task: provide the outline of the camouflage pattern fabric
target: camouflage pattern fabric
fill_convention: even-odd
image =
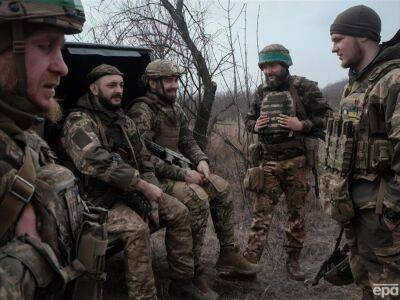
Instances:
[[[188,127],[188,123],[182,108],[176,103],[169,105],[164,104],[157,96],[148,92],[145,99],[140,98],[135,100],[135,102],[129,110],[128,115],[134,120],[138,128],[143,134],[164,146],[163,141],[167,142],[170,149],[177,150],[192,161],[196,165],[202,160],[208,160],[207,156],[204,154],[194,139],[191,131]],[[211,215],[216,233],[220,243],[222,246],[234,244],[233,213],[233,204],[232,200],[229,196],[229,184],[223,179],[217,175],[213,174],[209,182],[197,188],[203,189],[209,198]],[[184,194],[184,190],[174,195],[181,201],[184,201],[184,197],[180,197],[179,194]],[[167,191],[173,191],[173,187],[169,187]],[[161,174],[157,174],[161,178],[165,178]],[[183,189],[185,185],[179,184]],[[175,132],[176,136],[170,133]],[[176,142],[175,146],[172,142]]]
[[[287,252],[298,251],[302,249],[306,234],[305,227],[305,213],[304,209],[306,196],[309,190],[309,186],[307,180],[307,169],[305,165],[305,156],[300,156],[289,160],[279,161],[263,161],[264,175],[264,188],[262,193],[258,193],[253,204],[253,219],[248,240],[248,244],[243,256],[251,262],[258,263],[260,259],[267,242],[268,234],[271,223],[273,211],[283,192],[286,197],[286,202],[288,218],[286,229],[286,241],[284,245]]]
[[[400,76],[400,53],[398,44],[382,50],[370,65],[359,73],[350,72],[349,83],[345,89],[340,104],[340,114],[343,119],[348,119],[356,124],[364,117],[364,122],[360,122],[359,134],[357,134],[354,170],[351,180],[350,190],[351,200],[355,209],[355,215],[346,229],[346,237],[350,246],[351,253],[350,264],[356,284],[366,290],[373,290],[373,283],[400,284],[400,268],[399,225],[392,231],[387,227],[382,216],[379,211],[375,211],[380,186],[383,182],[383,213],[387,209],[399,214],[400,210]],[[329,172],[336,172],[329,161],[325,161]],[[368,152],[370,146],[376,144],[381,147],[374,147],[375,152]],[[338,147],[337,154],[344,150]],[[386,151],[380,153],[381,148]],[[364,111],[369,113],[363,116]]]
[[[122,203],[116,203],[110,210],[107,225],[107,229],[110,235],[118,237],[123,242],[124,246],[126,270],[125,275],[128,292],[129,297],[133,299],[153,299],[156,295],[156,291],[151,261],[151,252],[150,233],[148,225],[132,210]]]
[[[147,103],[143,102],[140,100],[134,103],[134,105],[128,110],[127,115],[133,119],[141,133],[155,141],[160,137],[167,127],[172,130],[177,130],[178,138],[176,149],[189,159],[196,165],[202,160],[208,160],[207,156],[202,151],[193,137],[193,133],[189,128],[188,120],[181,106],[176,102],[171,105],[166,105],[155,95],[148,92],[146,95]],[[161,173],[160,176],[165,177]]]
[[[306,134],[313,126],[324,129],[326,115],[329,108],[321,92],[316,83],[303,77],[291,75],[289,79],[295,87],[308,115],[308,120],[303,120],[303,130]],[[254,126],[260,114],[261,104],[266,94],[275,90],[266,83],[265,83],[257,88],[254,100],[251,105],[250,110],[245,119],[245,125],[247,130],[254,133]],[[289,85],[282,87],[282,90],[289,90]]]
[[[127,255],[127,273],[126,277],[130,295],[137,295],[142,292],[149,297],[154,294],[154,282],[151,269],[150,245],[148,241],[148,229],[144,229],[143,222],[138,219],[135,213],[120,203],[115,203],[115,199],[127,192],[133,191],[140,176],[153,183],[159,185],[154,173],[153,159],[140,139],[134,122],[123,114],[122,111],[112,112],[104,109],[95,98],[92,103],[87,95],[78,101],[79,110],[70,113],[64,124],[63,133],[63,146],[79,171],[87,178],[97,180],[96,189],[89,193],[90,200],[101,199],[100,205],[113,207],[111,214],[109,227],[110,231],[119,234],[125,242],[125,251]],[[171,277],[186,280],[193,277],[193,260],[190,224],[187,208],[173,197],[165,194],[165,200],[159,203],[159,215],[161,224],[166,227],[166,235],[165,240]],[[105,133],[108,145],[104,143],[99,127],[96,121],[96,116],[100,119],[106,131]],[[132,157],[126,138],[121,133],[120,127],[123,127],[136,154]],[[167,166],[167,168],[180,171],[179,167]]]
[[[229,197],[229,187],[228,182],[213,173],[210,177],[210,181],[201,186],[180,181],[176,181],[165,179],[161,180],[162,185],[165,192],[175,197],[188,207],[190,215],[193,240],[193,250],[196,270],[201,268],[200,258],[206,230],[208,217],[208,208],[210,208],[211,215],[216,233],[221,246],[230,245],[234,244],[235,240],[234,235],[234,226],[232,221],[233,211],[233,204]]]

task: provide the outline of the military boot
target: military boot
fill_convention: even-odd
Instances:
[[[216,264],[216,268],[220,275],[235,276],[242,275],[249,276],[253,276],[261,271],[261,266],[250,262],[245,258],[243,256],[240,252],[238,246],[228,246],[224,247],[221,247],[219,256],[218,260]]]
[[[172,280],[169,287],[169,295],[170,299],[180,299],[185,300],[189,299],[198,300],[213,300],[218,299],[209,294],[204,293],[194,284],[192,280]]]
[[[209,297],[209,299],[218,299],[218,295],[209,285],[202,271],[198,271],[200,272],[195,272],[195,277],[194,275],[193,283],[201,292]]]
[[[291,279],[298,281],[304,281],[305,279],[305,274],[301,271],[300,267],[299,262],[300,251],[294,251],[292,252],[288,252],[288,254],[286,262],[286,269],[288,274]]]

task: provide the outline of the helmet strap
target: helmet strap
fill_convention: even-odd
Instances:
[[[26,69],[25,62],[25,55],[26,51],[25,42],[24,27],[22,21],[13,21],[12,23],[13,45],[12,43],[15,60],[17,77],[17,88],[18,94],[23,96],[26,95],[27,81]]]

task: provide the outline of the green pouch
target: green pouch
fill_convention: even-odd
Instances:
[[[261,165],[257,167],[254,167],[247,170],[245,177],[243,182],[244,186],[247,190],[259,193],[263,191],[264,183],[264,171]]]
[[[320,188],[322,205],[324,212],[328,214],[332,218],[337,221],[341,223],[351,220],[354,216],[354,206],[349,193],[349,185],[348,178],[342,176],[338,174],[327,173],[320,176]]]

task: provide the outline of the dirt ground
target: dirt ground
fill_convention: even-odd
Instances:
[[[359,290],[353,285],[342,287],[335,287],[321,279],[319,286],[311,287],[306,284],[290,280],[286,277],[285,266],[285,253],[282,246],[284,237],[285,220],[284,207],[281,201],[276,210],[271,231],[269,237],[269,245],[265,250],[261,262],[264,268],[255,281],[245,280],[227,280],[218,276],[214,268],[218,255],[219,247],[210,219],[203,254],[203,260],[207,269],[206,274],[211,285],[219,294],[221,299],[343,299],[359,299],[361,295]],[[301,264],[308,278],[313,278],[323,260],[332,250],[338,231],[338,227],[318,209],[314,208],[309,200],[307,219],[307,237],[302,255]],[[169,283],[165,248],[163,244],[164,232],[163,230],[152,235],[153,251],[153,268],[156,278],[159,299],[169,299],[167,291]],[[105,288],[104,299],[126,299],[126,287],[124,281],[124,271],[123,256],[121,252],[112,258],[107,264],[108,281]],[[242,250],[246,243],[248,230],[250,226],[250,203],[241,202],[235,203],[236,221],[236,235]],[[238,195],[240,191],[233,191],[234,195]]]
[[[286,220],[284,197],[276,207],[269,236],[268,243],[261,260],[263,268],[256,280],[229,280],[219,277],[214,268],[219,252],[219,246],[210,218],[209,222],[202,256],[206,269],[206,274],[211,286],[220,295],[220,299],[258,299],[293,299],[297,300],[304,299],[361,299],[361,292],[354,284],[342,287],[333,286],[323,280],[315,287],[288,279],[286,275],[285,264],[286,254],[282,246],[284,241]],[[246,246],[248,233],[251,223],[251,204],[254,194],[243,191],[242,181],[245,171],[240,159],[217,138],[212,140],[209,158],[213,171],[230,181],[235,208],[235,227],[237,241],[242,250]],[[319,203],[311,190],[306,205],[306,220],[307,236],[301,258],[301,265],[308,279],[312,279],[318,271],[321,264],[333,250],[336,238],[339,232],[337,225],[319,209]],[[153,252],[153,269],[156,279],[159,299],[168,299],[168,287],[169,283],[165,247],[163,242],[164,236],[164,229],[152,235]],[[108,280],[105,286],[104,299],[126,299],[127,295],[124,280],[124,266],[122,252],[108,261],[107,266]],[[228,126],[228,130],[224,130],[233,140],[237,134],[232,126]],[[312,176],[309,184],[313,183]]]

